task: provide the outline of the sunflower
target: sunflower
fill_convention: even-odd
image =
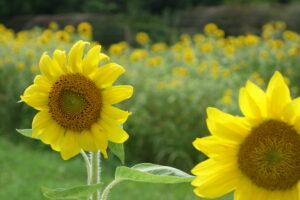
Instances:
[[[70,42],[70,37],[68,33],[69,32],[63,31],[57,31],[56,33],[56,37],[58,41],[64,42],[68,42],[66,43]]]
[[[45,144],[50,144],[53,150],[60,152],[63,159],[66,160],[78,154],[81,149],[93,152],[100,150],[104,157],[108,157],[106,150],[109,142],[122,143],[128,139],[128,135],[119,125],[124,123],[131,113],[112,106],[132,96],[133,90],[132,86],[112,86],[113,82],[125,71],[121,66],[114,63],[108,63],[98,68],[100,62],[108,57],[100,52],[100,45],[95,46],[88,51],[83,59],[84,49],[88,42],[78,41],[70,50],[67,58],[65,51],[55,50],[52,59],[45,53],[41,56],[39,67],[40,67],[41,75],[36,76],[33,84],[26,89],[21,99],[29,105],[39,111],[34,118],[32,124],[33,137],[39,137]]]
[[[290,96],[290,92],[282,76],[279,72],[275,72],[271,79],[265,92],[253,83],[248,81],[245,87],[240,89],[239,102],[240,108],[245,117],[233,116],[214,108],[208,108],[207,111],[208,116],[207,123],[208,128],[212,135],[204,138],[198,138],[192,143],[196,148],[205,154],[210,158],[195,166],[191,172],[197,176],[192,182],[192,185],[196,186],[195,192],[198,196],[208,198],[215,198],[235,190],[234,196],[234,200],[300,200],[300,111],[300,97],[292,100]]]
[[[143,45],[148,43],[150,39],[147,33],[143,32],[138,32],[136,35],[136,40],[138,43]]]
[[[86,22],[82,22],[78,25],[77,29],[80,34],[89,39],[92,38],[92,25],[90,23]]]

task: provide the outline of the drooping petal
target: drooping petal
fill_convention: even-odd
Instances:
[[[130,114],[131,116],[131,112],[128,112],[112,106],[110,105],[104,105],[102,108],[101,116],[107,118],[109,118],[111,120],[116,121],[117,124],[124,124],[127,119]]]
[[[113,86],[109,88],[106,89],[102,92],[103,104],[116,104],[122,101],[131,97],[133,93],[133,87],[128,85],[124,85],[120,86]]]
[[[115,63],[109,63],[99,68],[95,74],[93,78],[93,79],[98,87],[101,88],[105,88],[110,86],[116,81],[119,76],[125,72],[125,69],[121,66]]]
[[[108,62],[110,60],[109,56],[103,53],[100,53],[100,62]]]
[[[279,119],[280,121],[283,111],[284,108],[291,100],[290,92],[288,87],[284,80],[284,79],[280,73],[281,72],[276,71],[269,82],[267,89],[267,95],[269,102],[270,117],[275,119]]]
[[[68,130],[67,132],[66,132],[61,144],[61,155],[64,160],[67,160],[76,155],[80,152],[80,148],[78,140],[78,133],[73,132]]]
[[[88,42],[84,42],[81,40],[77,42],[72,46],[72,47],[69,53],[68,60],[68,64],[70,68],[70,71],[74,73],[81,73],[82,71],[82,61],[84,50],[85,45],[89,44]]]
[[[220,138],[233,142],[238,142],[242,141],[249,132],[249,126],[245,118],[237,117],[223,112],[215,108],[213,108],[209,107],[208,109],[207,107],[207,116],[208,114],[207,124],[208,128],[213,135]]]

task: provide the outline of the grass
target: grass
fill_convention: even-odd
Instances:
[[[63,187],[67,187],[85,184],[86,176],[85,166],[82,159],[79,155],[73,159],[64,162],[60,157],[59,153],[45,150],[45,148],[39,145],[15,144],[0,136],[0,199],[18,200],[26,198],[32,200],[43,200],[48,198],[43,197],[39,187],[44,186],[52,188]],[[200,200],[192,192],[193,187],[188,184],[177,184],[173,185],[140,183],[127,181],[121,183],[111,190],[110,197],[111,200],[129,200],[133,199],[144,200]],[[104,165],[102,172],[103,180],[106,185],[112,179],[115,167],[120,164],[113,156],[108,160],[103,160]],[[221,200],[229,200],[231,196],[227,196]]]

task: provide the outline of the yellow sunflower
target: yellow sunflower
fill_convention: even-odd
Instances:
[[[93,29],[91,24],[87,22],[82,22],[78,25],[77,29],[80,34],[89,39],[92,38],[92,29]]]
[[[192,143],[196,148],[206,154],[210,158],[205,161],[201,162],[192,169],[192,173],[197,176],[191,184],[197,187],[194,191],[198,196],[208,198],[215,198],[235,190],[234,200],[300,200],[300,97],[292,100],[290,96],[290,92],[282,76],[279,72],[275,72],[271,79],[265,92],[253,83],[248,81],[245,87],[240,89],[239,102],[240,108],[245,117],[233,116],[214,108],[208,108],[207,111],[208,116],[207,125],[212,135],[204,138],[198,138]]]
[[[107,157],[106,149],[108,145],[108,141],[116,143],[123,143],[128,139],[128,135],[119,125],[124,123],[127,119],[130,113],[112,106],[132,96],[133,90],[132,86],[112,86],[113,82],[125,71],[121,66],[114,63],[111,63],[98,67],[99,63],[108,57],[104,54],[100,53],[100,45],[95,46],[88,51],[83,59],[84,48],[88,43],[79,40],[70,50],[68,57],[64,51],[55,50],[52,59],[45,53],[41,56],[39,67],[42,74],[35,77],[33,85],[28,87],[21,98],[26,103],[39,111],[34,118],[32,124],[33,137],[39,137],[45,143],[51,145],[52,149],[60,152],[63,159],[66,160],[78,154],[81,149],[92,152],[100,150],[105,157]]]
[[[56,37],[58,41],[65,42],[70,42],[70,37],[68,33],[69,32],[63,31],[57,31],[56,33]]]

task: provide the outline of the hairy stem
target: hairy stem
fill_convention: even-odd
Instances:
[[[91,168],[91,184],[99,184],[100,182],[101,169],[100,164],[100,160],[101,154],[100,156],[100,151],[96,151],[98,152],[91,152],[91,163],[92,161]],[[96,191],[92,196],[92,200],[100,200],[100,191]]]
[[[80,150],[80,152],[85,162],[87,171],[87,184],[90,185],[91,183],[91,165],[90,160],[88,156],[85,152],[86,151]]]
[[[109,185],[107,185],[103,192],[101,196],[101,200],[108,200],[108,196],[111,189],[118,183],[124,180],[121,179],[117,179],[113,180]]]

